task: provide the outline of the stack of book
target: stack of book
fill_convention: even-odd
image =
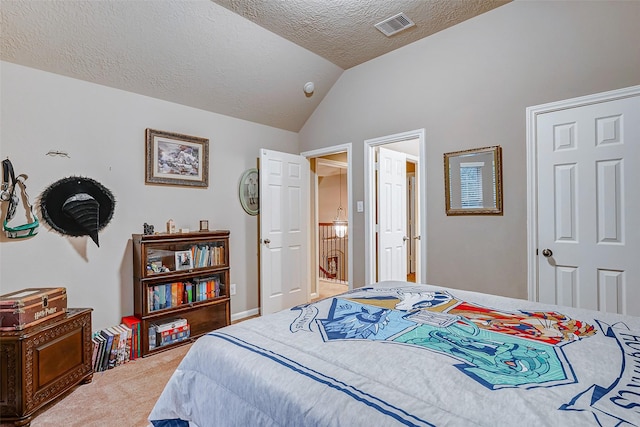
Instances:
[[[130,354],[130,360],[133,360],[137,358],[141,357],[141,338],[140,334],[141,320],[134,316],[126,316],[121,319],[122,324],[126,325],[132,332]]]
[[[139,357],[139,320],[132,316],[124,318],[121,324],[103,329],[94,333],[92,337],[93,348],[92,365],[95,372],[99,372],[114,368],[128,362],[128,361]]]
[[[178,306],[184,304],[189,304],[195,302],[203,301],[225,295],[225,286],[221,281],[219,276],[213,276],[211,277],[198,279],[188,282],[176,282],[164,284],[153,285],[147,286],[147,300],[149,311],[155,311]]]
[[[149,330],[149,350],[156,348],[186,340],[190,337],[190,327],[185,318],[167,318],[150,325]]]
[[[214,266],[220,265],[224,265],[225,261],[225,248],[223,245],[207,244],[202,245],[195,245],[191,247],[192,257],[194,261],[194,267],[198,268]]]

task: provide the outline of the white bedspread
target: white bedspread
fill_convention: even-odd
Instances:
[[[640,426],[640,318],[554,306],[427,285],[416,285],[403,282],[385,282],[326,300],[226,327],[202,337],[194,344],[170,380],[148,418],[156,426],[368,426]]]

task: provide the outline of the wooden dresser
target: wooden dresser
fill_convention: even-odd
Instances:
[[[0,332],[0,420],[4,423],[11,422],[16,426],[29,426],[35,412],[57,399],[78,384],[91,382],[93,373],[91,361],[93,348],[91,338],[92,331],[91,320],[91,308],[69,308],[67,314],[35,326],[19,331]]]

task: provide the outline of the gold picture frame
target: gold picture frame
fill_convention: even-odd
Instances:
[[[502,174],[502,151],[500,146],[491,146],[448,153],[444,153],[445,197],[445,207],[447,215],[503,215]]]
[[[187,186],[208,188],[209,139],[146,128],[145,134],[146,146],[145,169],[145,184]]]

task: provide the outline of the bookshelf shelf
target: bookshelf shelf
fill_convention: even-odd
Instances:
[[[147,356],[187,342],[213,330],[230,324],[229,268],[229,231],[225,230],[185,233],[145,235],[137,234],[132,235],[134,270],[134,311],[136,316],[141,319],[140,329],[142,357]],[[186,319],[189,326],[189,339],[162,345],[154,346],[154,327],[175,318]]]

